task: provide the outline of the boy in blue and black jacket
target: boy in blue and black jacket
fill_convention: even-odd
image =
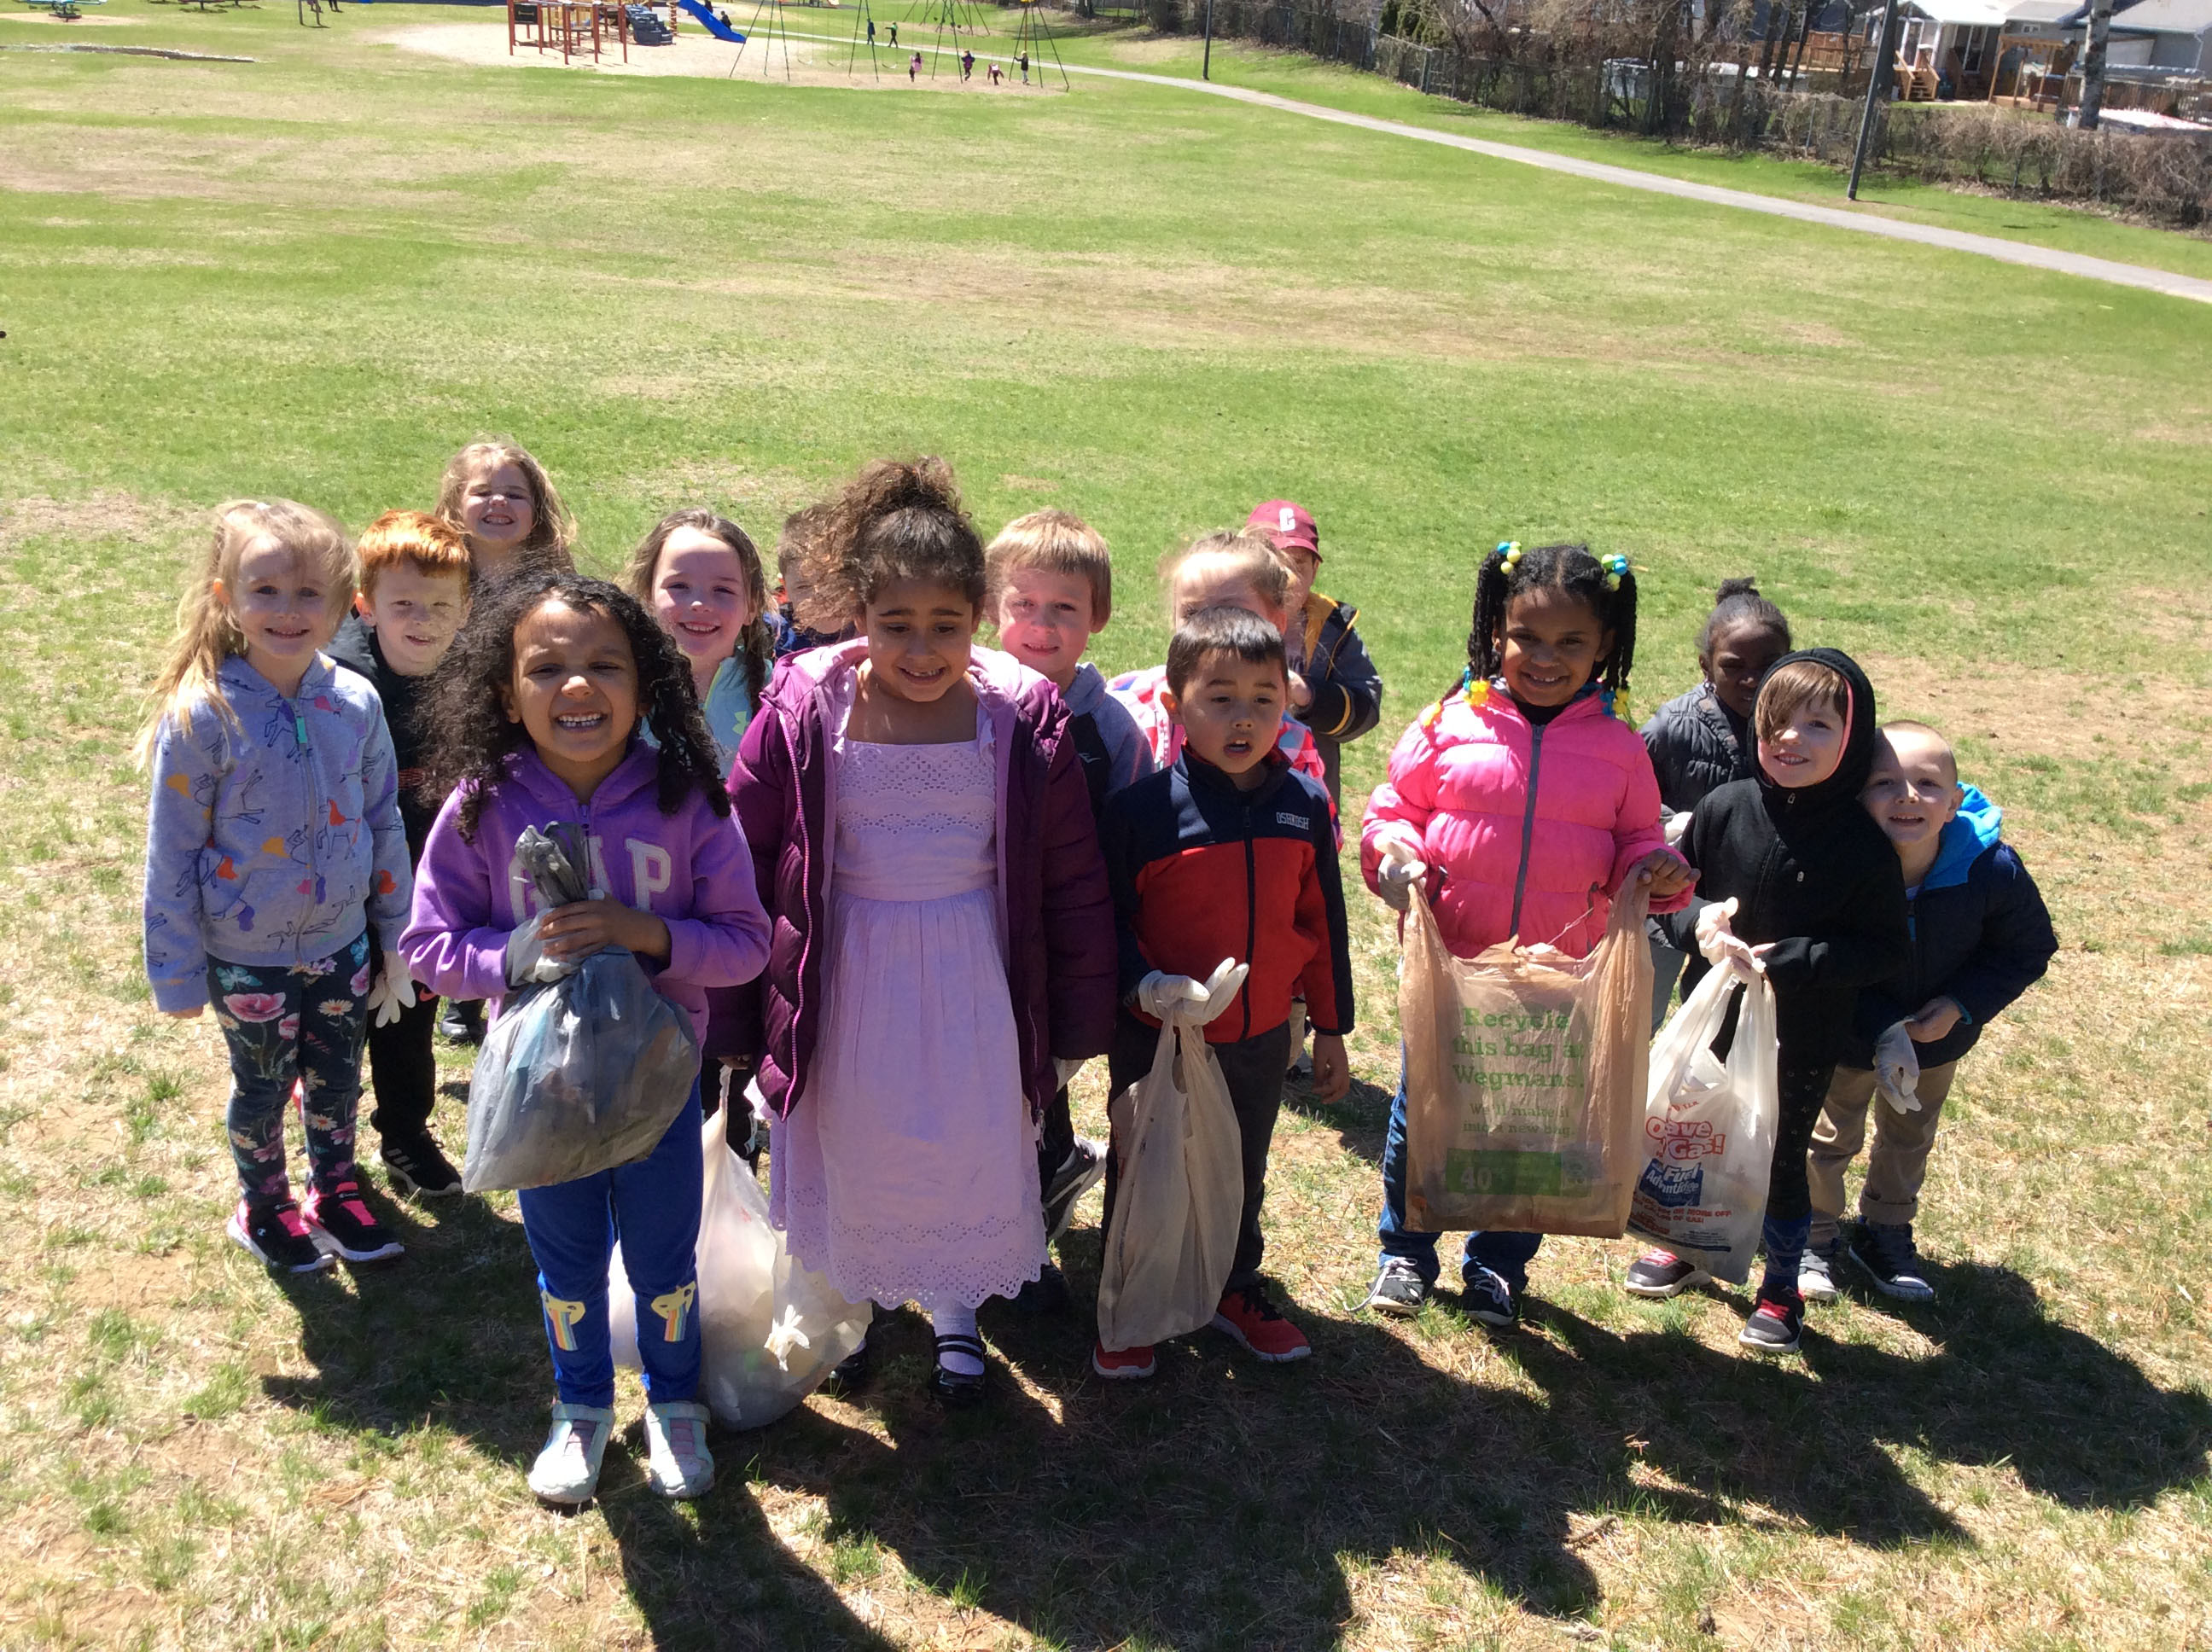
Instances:
[[[1869,1107],[1879,1087],[1888,1104],[1875,1109],[1874,1141],[1849,1251],[1885,1294],[1908,1301],[1933,1298],[1914,1244],[1912,1227],[1942,1108],[1961,1061],[1988,1023],[2044,975],[2058,943],[2041,895],[2014,851],[2000,839],[2002,812],[1977,790],[1960,784],[1953,750],[1936,730],[1914,721],[1887,724],[1862,799],[1899,854],[1907,891],[1911,953],[1904,969],[1863,990],[1814,1133],[1808,1162],[1814,1218],[1800,1287],[1811,1301],[1834,1299],[1832,1266],[1845,1248],[1840,1228],[1845,1168],[1864,1142]],[[1881,1085],[1875,1046],[1887,1031],[1902,1023],[1919,1065],[1917,1091],[1889,1101],[1891,1086]]]
[[[1151,1070],[1164,1018],[1207,995],[1200,983],[1224,957],[1249,967],[1241,992],[1205,1029],[1239,1123],[1244,1187],[1237,1252],[1213,1323],[1265,1361],[1292,1361],[1311,1351],[1304,1336],[1269,1303],[1259,1282],[1263,1245],[1259,1222],[1267,1153],[1288,1060],[1292,999],[1304,998],[1315,1033],[1315,1093],[1324,1102],[1341,1098],[1350,1085],[1343,1040],[1354,1016],[1345,913],[1330,803],[1321,784],[1292,768],[1276,744],[1289,693],[1281,635],[1265,621],[1238,609],[1206,608],[1186,622],[1170,644],[1162,705],[1185,730],[1184,750],[1171,768],[1139,779],[1108,799],[1100,826],[1119,932],[1123,1001],[1109,1060],[1111,1090],[1117,1095]],[[1093,1368],[1106,1378],[1145,1378],[1155,1370],[1152,1348],[1111,1350],[1094,1348]],[[1108,1158],[1107,1224],[1109,1228],[1124,1142]]]

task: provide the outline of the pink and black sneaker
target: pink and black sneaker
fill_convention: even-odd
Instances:
[[[310,1193],[301,1213],[319,1245],[355,1265],[397,1258],[404,1248],[374,1217],[365,1203],[356,1182],[349,1176],[327,1190],[319,1187]]]
[[[1804,1297],[1796,1288],[1762,1283],[1757,1295],[1754,1308],[1738,1334],[1741,1345],[1763,1353],[1779,1355],[1799,1352],[1804,1310]]]
[[[275,1271],[295,1273],[308,1273],[329,1267],[332,1260],[315,1243],[295,1203],[288,1199],[273,1205],[252,1206],[242,1199],[227,1224],[228,1236]]]

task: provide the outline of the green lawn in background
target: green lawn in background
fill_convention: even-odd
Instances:
[[[2212,326],[2203,307],[1954,254],[1629,191],[1152,85],[1099,80],[1028,99],[465,66],[386,44],[399,30],[498,17],[447,6],[353,6],[317,32],[276,6],[212,14],[115,0],[97,31],[0,21],[0,46],[76,39],[240,53],[249,65],[4,52],[0,61],[0,1645],[1276,1647],[1644,1646],[2166,1647],[2212,1634],[2201,1291],[2212,1288],[2212,1206],[2203,1187],[2206,894]],[[1111,670],[1159,658],[1158,556],[1279,495],[1319,515],[1328,590],[1351,599],[1390,689],[1382,730],[1347,756],[1354,811],[1395,734],[1462,665],[1473,559],[1496,539],[1577,537],[1632,556],[1642,587],[1636,714],[1692,680],[1692,637],[1720,577],[1755,572],[1809,640],[1865,655],[1888,706],[1949,727],[2050,894],[2068,945],[2052,981],[1992,1031],[1948,1119],[1923,1232],[1945,1300],[1908,1315],[1862,1295],[1815,1317],[1806,1358],[1770,1368],[1738,1356],[1728,1299],[1632,1305],[1617,1289],[1627,1245],[1547,1246],[1526,1326],[1492,1339],[1447,1297],[1403,1329],[1363,1317],[1382,1121],[1396,1068],[1389,926],[1355,894],[1358,1089],[1341,1107],[1286,1106],[1270,1178],[1270,1266],[1318,1345],[1305,1368],[1260,1372],[1205,1335],[1170,1351],[1160,1385],[1132,1395],[1087,1376],[1085,1325],[987,1315],[1000,1402],[973,1423],[933,1410],[922,1327],[894,1321],[878,1390],[720,1443],[725,1485],[694,1510],[661,1506],[621,1459],[599,1509],[556,1521],[521,1491],[547,1395],[526,1260],[508,1203],[393,1210],[411,1251],[401,1270],[277,1289],[219,1236],[228,1199],[218,1045],[149,1009],[135,951],[143,787],[125,750],[209,506],[228,495],[294,495],[359,525],[384,507],[424,505],[455,446],[511,431],[546,462],[581,519],[583,561],[605,571],[662,510],[712,501],[769,543],[780,517],[876,453],[944,452],[984,530],[1043,503],[1082,513],[1116,548],[1120,610],[1097,655]],[[1684,155],[1425,104],[1398,88],[1222,47],[1218,70],[1290,94],[1778,190],[1798,169]],[[2051,244],[2201,271],[2202,244],[2074,215],[2043,215]],[[1068,59],[1181,73],[1196,43],[1098,36]],[[1094,1206],[1061,1254],[1082,1301],[1097,1277]],[[1957,223],[2019,206],[1946,197],[1917,207]],[[792,26],[842,36],[851,14],[807,9]]]

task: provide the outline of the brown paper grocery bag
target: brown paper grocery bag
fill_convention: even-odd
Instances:
[[[1646,1096],[1652,975],[1644,925],[1649,895],[1632,882],[1613,902],[1606,937],[1587,958],[1574,959],[1548,946],[1495,945],[1471,961],[1449,954],[1418,886],[1406,925],[1399,999],[1407,1090],[1407,1224],[1419,1230],[1506,1230],[1617,1238],[1623,1234],[1643,1157],[1640,1138]]]

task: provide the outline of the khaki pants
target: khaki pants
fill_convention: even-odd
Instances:
[[[1864,1144],[1869,1110],[1874,1113],[1874,1142],[1859,1206],[1861,1216],[1872,1224],[1899,1224],[1914,1221],[1942,1103],[1953,1084],[1957,1062],[1923,1069],[1917,1090],[1921,1109],[1903,1114],[1877,1098],[1873,1071],[1838,1066],[1834,1072],[1814,1135],[1808,1161],[1813,1211],[1812,1244],[1824,1248],[1837,1240],[1844,1204],[1845,1168]]]

